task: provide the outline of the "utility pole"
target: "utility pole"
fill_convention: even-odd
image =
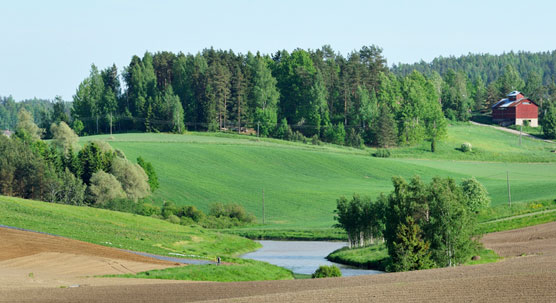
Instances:
[[[112,114],[110,114],[110,135],[112,135]]]
[[[259,126],[260,122],[257,122],[257,137],[259,137]]]
[[[265,210],[264,193],[264,187],[262,190],[262,220],[264,226],[265,223]]]
[[[508,196],[509,205],[511,208],[511,192],[510,188],[509,175],[509,171],[507,171],[507,180]]]

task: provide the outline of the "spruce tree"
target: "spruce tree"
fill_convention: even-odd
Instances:
[[[380,113],[375,126],[376,142],[379,147],[386,148],[391,147],[396,145],[397,139],[397,129],[396,122],[388,106],[384,105],[380,107]]]
[[[547,139],[556,139],[556,109],[552,103],[551,103],[546,106],[546,110],[541,121],[541,123],[544,135]]]

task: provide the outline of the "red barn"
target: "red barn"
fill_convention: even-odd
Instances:
[[[513,91],[506,96],[508,98],[502,99],[492,106],[492,121],[504,125],[523,125],[523,121],[528,121],[530,126],[534,127],[538,127],[538,105],[529,99],[524,97],[524,95],[518,91]]]

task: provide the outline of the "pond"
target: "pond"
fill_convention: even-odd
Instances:
[[[321,265],[335,265],[339,267],[343,276],[350,276],[365,275],[383,273],[382,271],[370,270],[361,269],[328,261],[324,258],[334,250],[344,247],[348,244],[344,242],[312,241],[275,241],[266,240],[262,241],[258,241],[263,247],[257,251],[243,255],[242,258],[252,259],[266,262],[289,269],[295,273],[306,274],[312,274]]]

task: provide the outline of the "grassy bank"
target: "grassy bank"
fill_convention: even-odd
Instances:
[[[286,280],[295,278],[293,273],[286,269],[263,262],[253,260],[233,258],[223,258],[226,264],[218,265],[193,265],[141,272],[136,274],[110,275],[105,277],[143,278],[148,279],[164,279],[179,280],[202,281],[232,282],[243,281],[274,280]]]
[[[516,229],[536,225],[556,221],[556,211],[546,213],[542,212],[529,216],[500,221],[492,222],[486,222],[480,225],[479,228],[482,233],[487,233],[501,231]]]
[[[137,251],[166,255],[170,253],[178,253],[196,258],[207,258],[212,259],[216,256],[234,256],[258,249],[260,244],[241,237],[206,230],[197,226],[182,226],[154,218],[87,207],[55,204],[0,196],[0,224],[44,232],[101,245]]]
[[[542,211],[556,209],[556,200],[552,199],[543,200],[520,203],[514,203],[510,206],[507,204],[501,204],[489,207],[484,209],[480,211],[477,217],[478,222],[486,222],[494,220],[532,213],[537,213]]]
[[[333,252],[326,257],[330,261],[362,268],[385,271],[390,261],[391,263],[386,246],[382,243],[360,248],[354,248],[350,249],[346,247]],[[478,256],[481,257],[477,260],[470,260],[463,265],[470,265],[490,263],[499,261],[502,258],[493,251],[488,249],[479,249]]]
[[[342,248],[331,253],[326,257],[329,261],[353,266],[361,268],[385,271],[389,261],[388,253],[385,244],[382,243],[360,248],[353,248],[351,249],[347,247]]]
[[[342,229],[332,228],[310,229],[260,229],[256,227],[251,228],[237,229],[231,229],[221,230],[221,232],[240,236],[255,240],[294,240],[305,241],[303,240],[312,241],[347,241],[347,234]]]

